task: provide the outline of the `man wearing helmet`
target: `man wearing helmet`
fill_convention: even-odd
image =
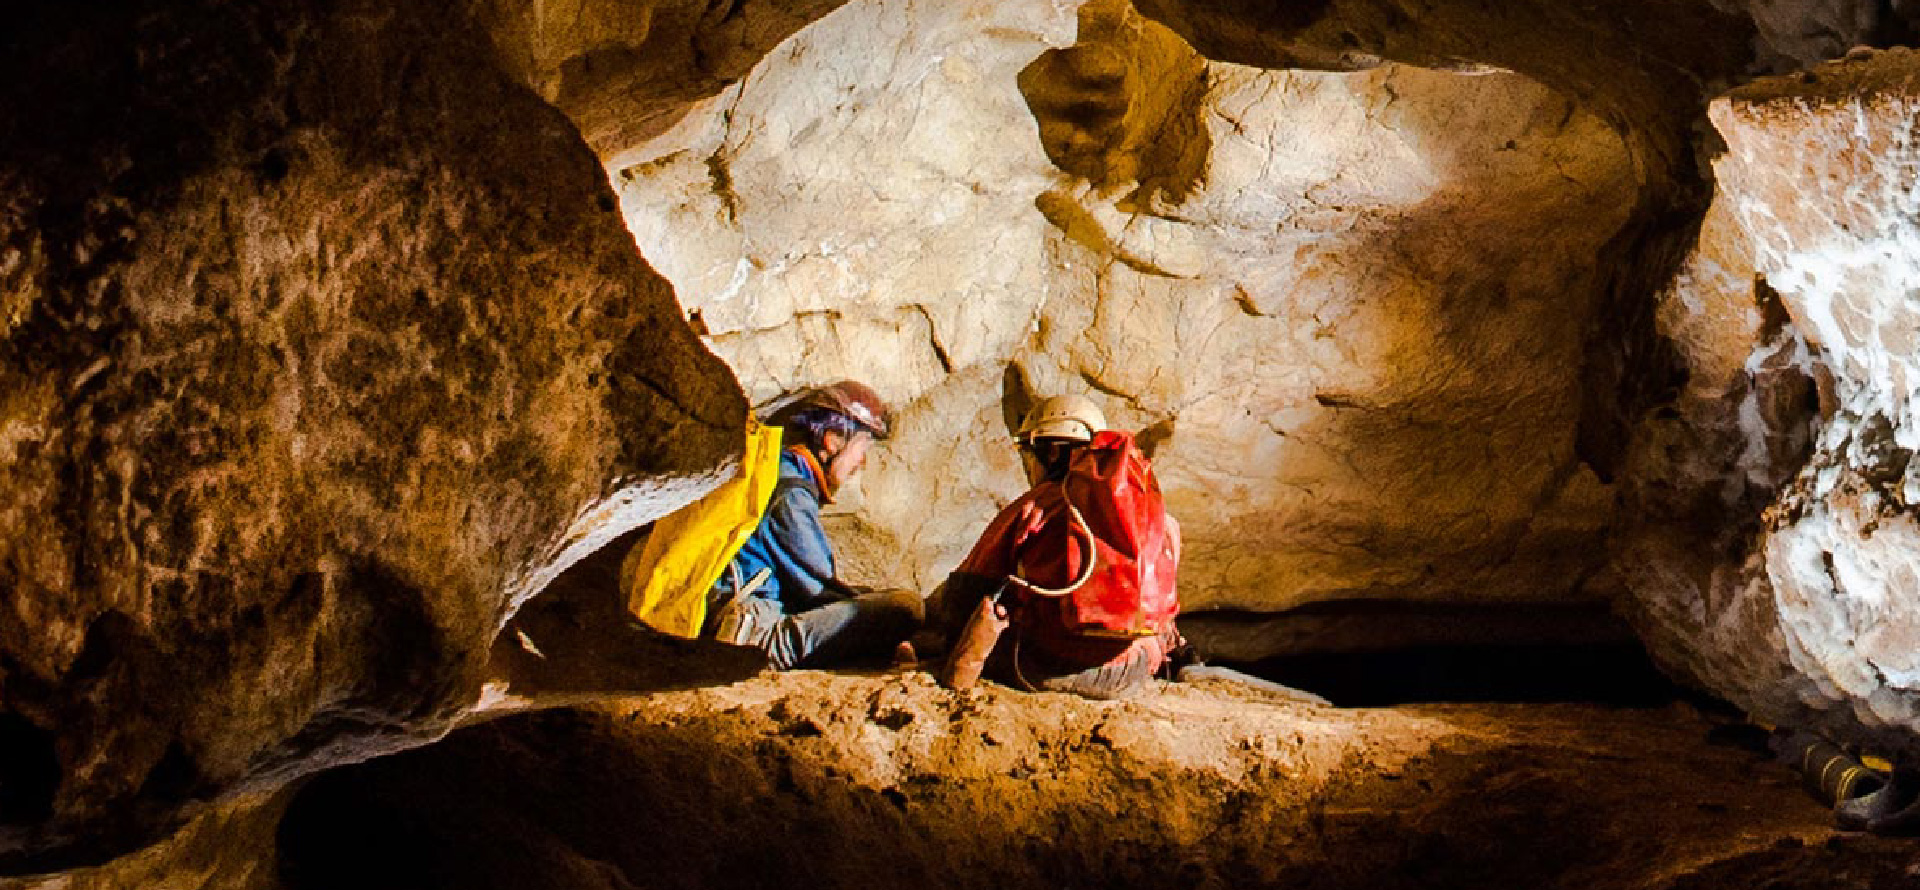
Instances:
[[[919,596],[907,591],[858,591],[836,578],[833,551],[821,525],[820,509],[863,465],[872,440],[887,437],[890,422],[888,408],[871,388],[852,380],[812,389],[777,412],[771,420],[785,428],[779,479],[761,522],[724,571],[710,595],[710,618],[702,635],[763,649],[776,669],[816,666],[868,655],[885,655],[919,625],[923,607]]]
[[[1170,616],[1130,638],[1085,637],[1051,626],[1043,609],[1009,606],[1010,598],[986,604],[992,616],[980,619],[1011,631],[1012,645],[966,640],[977,627],[969,621],[988,596],[1003,594],[1012,585],[1055,596],[1066,591],[1048,591],[1016,577],[1027,563],[1060,565],[1060,553],[1046,552],[1068,539],[1041,533],[1047,526],[1083,518],[1067,498],[1065,485],[1077,458],[1107,426],[1103,411],[1082,396],[1055,396],[1041,401],[1028,412],[1015,436],[1030,489],[996,516],[969,555],[935,595],[939,608],[939,627],[955,654],[945,679],[952,683],[955,667],[971,650],[975,659],[987,659],[988,672],[1021,688],[1071,692],[1096,698],[1122,697],[1155,675],[1181,640]],[[1168,586],[1180,554],[1179,525],[1159,507],[1156,485],[1150,522],[1163,529],[1165,553],[1143,555],[1162,559]],[[1128,453],[1145,465],[1128,436],[1121,439]],[[1089,556],[1076,557],[1089,572],[1093,568]]]
[[[1094,433],[1107,429],[1104,413],[1087,397],[1068,395],[1044,399],[1029,410],[1015,438],[1030,487],[1049,480],[1058,481],[1063,478],[1074,453],[1091,440]]]

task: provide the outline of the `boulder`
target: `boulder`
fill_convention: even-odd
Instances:
[[[1711,117],[1729,149],[1714,165],[1720,190],[1703,244],[1663,311],[1698,372],[1697,397],[1680,405],[1692,437],[1651,436],[1636,494],[1659,512],[1619,558],[1647,634],[1674,668],[1773,722],[1819,727],[1843,738],[1911,756],[1920,752],[1920,671],[1915,655],[1920,613],[1914,602],[1920,470],[1910,459],[1919,444],[1920,319],[1908,296],[1920,283],[1913,201],[1920,155],[1912,145],[1911,118],[1920,101],[1920,59],[1907,50],[1862,54],[1797,75],[1760,80],[1715,101]]]
[[[499,66],[487,32],[436,4],[351,2],[297,10],[266,2],[186,2],[157,11],[129,4],[34,4],[11,23],[0,58],[0,257],[0,872],[70,867],[120,853],[176,825],[201,802],[438,738],[478,699],[492,643],[509,616],[571,561],[701,493],[731,468],[746,406],[728,371],[687,330],[662,279],[637,255],[598,162],[569,120]]]

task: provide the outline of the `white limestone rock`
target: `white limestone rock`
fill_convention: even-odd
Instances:
[[[1910,753],[1920,750],[1920,597],[1920,531],[1912,506],[1920,495],[1920,468],[1910,461],[1920,437],[1920,311],[1909,296],[1920,286],[1919,154],[1911,123],[1920,103],[1920,68],[1911,52],[1895,51],[1744,86],[1713,104],[1712,118],[1730,148],[1716,166],[1720,188],[1714,218],[1730,228],[1736,270],[1752,269],[1792,320],[1772,336],[1756,333],[1745,374],[1772,365],[1801,375],[1802,414],[1762,423],[1759,411],[1743,412],[1734,442],[1759,455],[1797,423],[1812,431],[1789,460],[1751,460],[1757,490],[1772,498],[1744,535],[1725,534],[1721,551],[1704,559],[1648,549],[1647,571],[1631,581],[1647,632],[1662,655],[1703,683],[1771,721],[1823,726],[1844,737]],[[1677,316],[1701,316],[1714,299],[1701,287]]]
[[[1349,75],[1267,71],[1202,61],[1167,31],[1109,3],[1071,4],[932,5],[866,0],[845,6],[778,48],[752,75],[612,170],[637,241],[756,401],[793,386],[848,376],[867,378],[903,407],[900,435],[881,450],[846,504],[848,545],[870,579],[930,589],[960,558],[993,512],[1023,489],[1006,426],[1030,395],[1076,390],[1094,395],[1117,427],[1143,431],[1190,545],[1181,580],[1189,608],[1283,609],[1306,602],[1360,597],[1495,602],[1575,599],[1601,555],[1591,543],[1610,521],[1610,492],[1573,455],[1583,332],[1591,317],[1602,247],[1624,222],[1637,181],[1617,132],[1558,95],[1516,75],[1469,76],[1396,67]]]

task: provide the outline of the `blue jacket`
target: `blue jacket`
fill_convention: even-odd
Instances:
[[[745,585],[763,568],[771,568],[770,577],[752,595],[780,602],[783,611],[790,615],[845,599],[844,587],[834,579],[834,557],[820,520],[820,482],[802,457],[790,449],[781,455],[779,484],[759,525],[735,556],[716,584],[716,593],[730,592],[735,581]]]

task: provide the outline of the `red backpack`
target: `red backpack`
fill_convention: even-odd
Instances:
[[[1179,610],[1176,582],[1178,547],[1151,464],[1127,432],[1101,431],[1074,456],[1061,488],[1069,509],[1024,540],[1018,552],[1014,585],[1029,608],[1053,606],[1060,630],[1077,635],[1125,639],[1153,635],[1169,627]],[[1049,589],[1024,581],[1025,577],[1074,578],[1065,588]]]

